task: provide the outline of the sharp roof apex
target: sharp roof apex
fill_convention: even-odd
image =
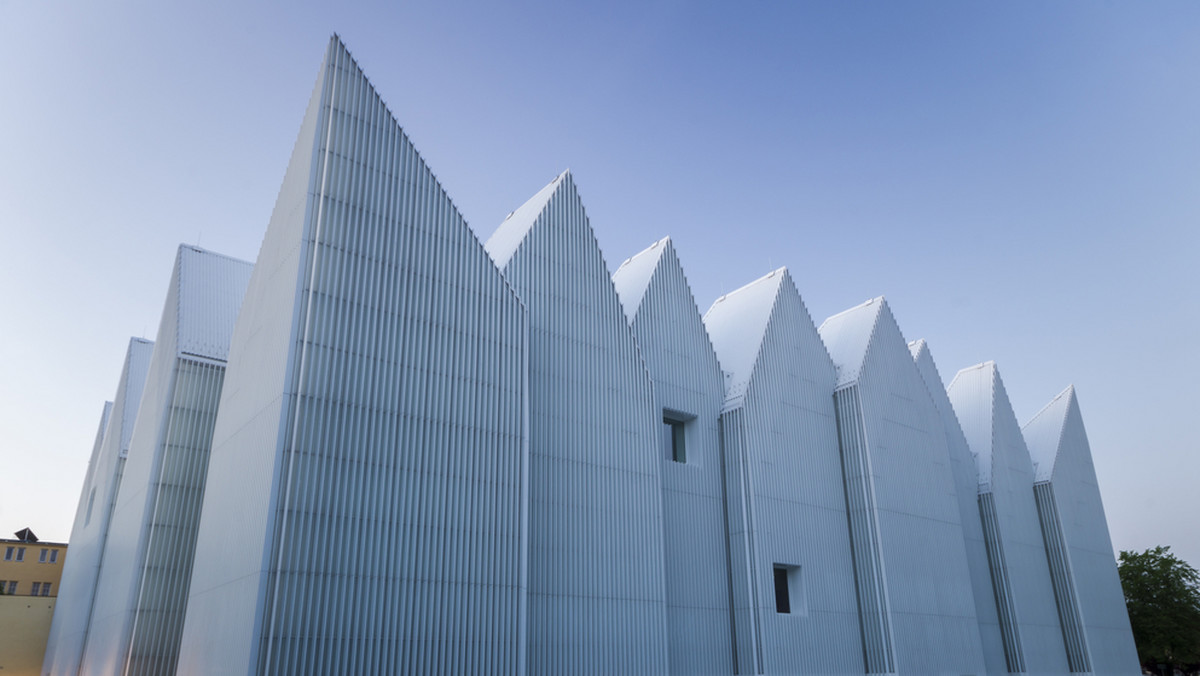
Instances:
[[[777,277],[782,278],[788,276],[788,268],[784,266],[771,271],[765,275],[721,296],[713,302],[713,307],[729,298],[753,288],[760,284],[773,280]]]
[[[837,318],[853,313],[860,310],[877,304],[881,307],[887,306],[886,300],[884,296],[877,296],[857,305],[832,315],[824,320],[822,326]]]

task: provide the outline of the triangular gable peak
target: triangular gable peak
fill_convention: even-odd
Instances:
[[[673,248],[669,236],[653,243],[646,249],[623,261],[612,278],[615,287],[629,322],[632,324],[652,279],[659,268],[664,252],[670,249],[674,258]]]
[[[1036,414],[1023,426],[1022,431],[1035,471],[1035,482],[1048,481],[1052,478],[1061,445],[1064,429],[1072,408],[1077,408],[1073,386],[1069,386]]]
[[[649,339],[655,342],[684,340],[684,330],[695,339],[694,347],[703,351],[711,361],[719,376],[720,367],[713,345],[700,314],[688,280],[670,238],[664,238],[624,262],[613,277],[613,283],[628,315],[629,322],[639,340]],[[661,328],[667,324],[672,327],[669,335],[661,334]],[[656,369],[647,358],[647,366],[653,375]],[[688,352],[681,347],[676,346],[679,351]]]
[[[717,299],[703,317],[704,322],[726,378],[726,399],[731,402],[739,399],[745,395],[767,328],[785,281],[792,287],[787,268],[779,268],[763,277]]]
[[[522,205],[508,215],[504,221],[486,242],[485,248],[497,266],[502,269],[506,268],[515,253],[527,239],[549,206],[552,199],[569,183],[573,189],[573,182],[568,169],[559,175]]]
[[[1028,462],[1028,469],[1032,472],[1032,464],[995,361],[989,361],[960,371],[948,387],[948,394],[973,454],[976,458],[981,490],[990,487],[996,470],[997,452],[1018,454],[1004,459],[1008,463],[1017,463],[1012,467],[1024,467]]]
[[[993,470],[993,452],[995,408],[995,364],[989,361],[959,371],[949,385],[947,392],[969,447],[976,461],[981,489],[991,486]]]
[[[181,245],[178,250],[174,283],[178,285],[176,297],[177,324],[176,329],[177,352],[183,355],[198,356],[223,361],[227,359],[230,339],[253,267],[252,263],[190,245]]]
[[[909,343],[908,346],[918,372],[921,376],[930,395],[943,419],[943,424],[954,429],[948,429],[947,434],[957,430],[957,436],[963,437],[963,433],[956,413],[947,395],[946,390],[937,367],[927,343],[923,338]],[[961,441],[966,444],[965,436]]]
[[[860,378],[865,361],[881,317],[886,313],[890,318],[890,312],[883,297],[878,297],[830,317],[823,322],[818,330],[837,371],[836,387],[842,387],[856,381]]]

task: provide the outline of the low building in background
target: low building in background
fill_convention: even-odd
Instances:
[[[59,590],[59,586],[67,551],[67,543],[41,542],[29,528],[23,528],[11,539],[0,539],[0,674],[12,676],[17,674],[33,676],[40,672]]]

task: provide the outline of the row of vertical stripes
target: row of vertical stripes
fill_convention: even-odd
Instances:
[[[503,271],[528,309],[530,325],[530,510],[529,674],[660,674],[668,672],[661,472],[657,441],[661,418],[655,407],[652,385],[569,172],[556,179],[542,209],[518,210],[516,217],[530,220],[501,228],[522,235]]]
[[[763,674],[760,615],[755,601],[761,598],[758,588],[758,569],[753,524],[753,491],[747,470],[748,464],[745,436],[746,417],[744,409],[737,407],[721,413],[720,420],[722,453],[726,460],[725,479],[727,491],[727,535],[729,546],[731,620],[733,631],[732,655],[735,674]]]
[[[134,613],[128,656],[124,671],[128,676],[150,676],[175,672],[195,549],[196,528],[202,506],[213,429],[225,370],[223,364],[180,357],[176,363],[171,404],[164,427],[162,456],[154,501],[149,517],[147,545]]]
[[[1013,603],[1003,545],[1000,534],[994,497],[991,492],[981,492],[979,496],[979,510],[988,557],[997,611],[999,618],[1006,662],[1009,672],[1025,672],[1025,666],[1015,610]]]
[[[1075,587],[1053,486],[1050,482],[1038,482],[1033,485],[1033,491],[1037,506],[1056,602],[1070,669],[1072,673],[1092,672],[1083,624],[1075,591]]]
[[[838,425],[839,444],[843,468],[847,510],[864,655],[867,673],[893,673],[895,666],[890,626],[890,615],[878,535],[877,510],[867,441],[865,437],[858,386],[853,385],[836,390],[834,396]]]
[[[292,401],[286,409],[282,457],[283,485],[277,505],[257,672],[266,674],[395,673],[514,674],[523,672],[524,541],[524,319],[521,306],[349,54],[335,38],[324,67],[314,169],[317,192],[309,203],[308,258],[303,264]],[[264,248],[295,246],[288,242],[264,242]]]
[[[681,463],[672,458],[670,438],[656,450],[662,467],[668,649],[671,674],[681,676],[711,674],[715,670],[732,671],[730,603],[722,453],[720,444],[718,418],[724,399],[723,377],[682,268],[669,239],[655,243],[645,255],[655,255],[655,266],[643,290],[622,291],[623,270],[631,273],[634,266],[624,266],[613,276],[625,308],[634,312],[631,322],[640,352],[653,379],[656,410],[683,413],[685,457]]]
[[[81,518],[78,514],[70,539],[70,554],[65,560],[58,600],[48,640],[44,671],[55,676],[76,676],[81,670],[83,654],[92,620],[97,585],[113,510],[123,475],[126,445],[132,434],[154,348],[152,341],[133,337],[129,343],[113,403],[88,481],[81,492],[88,497],[80,502],[85,511]]]

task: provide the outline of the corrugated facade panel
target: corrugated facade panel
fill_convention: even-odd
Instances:
[[[979,481],[975,462],[962,431],[929,348],[923,340],[910,344],[915,364],[938,413],[945,439],[956,490],[956,498],[963,535],[984,662],[986,673],[1001,673],[1007,670],[1007,666],[989,563],[987,548],[983,535],[978,494]]]
[[[85,530],[90,524],[96,497],[95,474],[101,462],[100,457],[106,431],[114,403],[108,400],[103,406],[102,414],[84,480],[71,532],[71,541],[83,544],[85,537]],[[70,621],[69,615],[79,615],[78,599],[85,595],[81,590],[83,566],[68,568],[68,563],[64,561],[64,571],[59,583],[59,592],[61,596],[63,583],[68,584],[69,597],[67,611],[59,613],[57,609],[52,619],[50,631],[48,635],[42,670],[42,674],[54,674],[53,665],[58,648],[58,643]],[[80,557],[87,556],[86,552]]]
[[[876,651],[872,669],[872,650],[868,650],[869,671],[921,674],[942,673],[979,673],[985,670],[956,484],[941,417],[922,380],[886,300],[878,298],[828,319],[819,330],[835,359],[842,385],[835,395],[840,425],[852,535],[861,600],[875,592],[882,600],[860,605],[879,613],[877,636],[866,645]],[[857,559],[864,549],[878,560],[873,566]],[[890,646],[890,653],[872,647],[877,645]]]
[[[262,567],[254,570],[254,540],[233,566],[198,556],[180,667],[211,673],[325,674],[330,673],[522,673],[524,658],[526,447],[525,422],[525,316],[518,300],[339,40],[333,39],[260,258],[247,301],[295,308],[295,318],[277,312],[236,329],[227,384],[239,383],[222,404],[200,546],[224,547],[220,517],[247,505],[268,546]],[[291,374],[273,386],[256,383],[255,357],[269,358],[273,348],[289,355],[263,375]],[[205,626],[220,621],[229,606],[237,607],[245,637]],[[249,480],[239,478],[233,456],[254,455]],[[230,422],[248,419],[255,430],[224,432],[227,404]],[[246,500],[234,492],[252,481],[255,495]],[[299,185],[312,191],[300,211]],[[313,148],[311,170],[304,166],[307,143]],[[210,653],[229,642],[231,653]]]
[[[948,389],[948,395],[978,458],[990,461],[991,482],[983,493],[990,495],[994,505],[996,535],[1002,547],[1021,651],[1027,674],[1061,674],[1069,670],[1033,492],[1033,467],[1002,382],[993,362],[959,371]],[[975,448],[976,440],[986,440],[987,448]],[[969,422],[984,429],[968,429]]]
[[[242,301],[236,287],[245,287],[251,264],[185,245],[179,249],[147,381],[145,394],[124,472],[123,487],[114,512],[83,667],[84,673],[173,674],[192,567],[197,522],[202,501],[212,431],[219,400],[226,344],[209,348],[194,339],[196,334],[212,339],[214,326],[231,328]],[[189,324],[187,317],[204,317],[204,326]]]
[[[124,463],[122,442],[131,437],[152,357],[154,342],[135,338],[130,341],[102,443],[90,470],[90,482],[85,484],[76,523],[80,527],[72,530],[69,553],[65,562],[43,670],[46,674],[75,676],[79,672],[92,615],[97,585],[114,504],[119,491]]]
[[[664,674],[668,669],[664,568],[661,460],[657,450],[661,418],[656,415],[652,385],[570,174],[564,173],[508,219],[488,246],[498,261],[510,250],[503,272],[528,307],[530,326],[530,415],[529,674],[585,673]],[[515,232],[523,235],[514,245]]]
[[[1089,654],[1075,591],[1075,587],[1065,540],[1062,531],[1053,486],[1048,482],[1038,482],[1033,488],[1054,591],[1056,604],[1070,671],[1074,673],[1086,673],[1092,671]]]
[[[864,673],[864,667],[832,390],[836,377],[834,367],[786,270],[777,271],[768,279],[776,291],[768,304],[769,316],[761,336],[748,335],[742,340],[713,342],[725,368],[723,345],[737,353],[740,346],[762,340],[743,398],[730,408],[730,389],[722,421],[730,488],[730,535],[734,548],[735,611],[738,659],[742,673]],[[730,326],[716,326],[743,316],[737,307],[717,310],[717,304],[746,302],[758,306],[759,297],[735,292],[723,297],[704,317],[711,334],[733,332]],[[777,612],[776,569],[787,582],[790,613]]]
[[[1022,428],[1032,455],[1038,456],[1053,493],[1058,525],[1064,546],[1063,560],[1070,574],[1082,624],[1090,671],[1096,674],[1135,674],[1140,667],[1133,639],[1086,432],[1074,389],[1069,387]]]
[[[323,117],[326,68],[321,68],[250,279],[240,315],[234,327],[210,456],[208,486],[197,534],[197,547],[180,650],[179,668],[194,673],[253,674],[260,634],[273,503],[277,498],[284,421],[294,391],[285,390],[294,357],[302,265],[311,246],[305,235],[315,217],[313,192],[318,176],[314,170],[318,147],[316,136]]]
[[[863,650],[867,673],[892,673],[896,671],[890,604],[884,567],[877,499],[874,491],[875,479],[858,386],[854,384],[835,390],[834,397],[846,500]]]
[[[618,269],[613,279],[631,321],[637,343],[654,383],[655,410],[683,428],[683,448],[676,450],[672,426],[664,425],[658,455],[662,464],[668,648],[671,675],[696,675],[733,672],[732,636],[723,468],[724,464],[719,435],[719,417],[724,398],[723,377],[680,262],[669,239],[665,238]],[[648,271],[640,268],[641,258],[653,259]]]

